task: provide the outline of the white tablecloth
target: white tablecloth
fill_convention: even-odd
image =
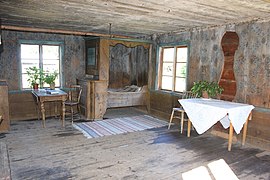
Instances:
[[[239,134],[250,113],[254,107],[253,105],[244,104],[212,99],[196,98],[194,99],[180,99],[179,101],[184,109],[197,132],[200,134],[204,133],[206,131],[219,121],[220,121],[222,125],[225,129],[229,127],[231,122],[233,126],[236,133]]]

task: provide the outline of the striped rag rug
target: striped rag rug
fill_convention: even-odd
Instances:
[[[140,131],[148,129],[156,128],[166,126],[168,125],[168,123],[164,121],[158,119],[147,115],[141,115],[137,116],[109,119],[91,122],[75,123],[73,124],[74,128],[78,129],[80,131],[88,138],[95,138],[104,136],[113,135],[131,132]]]

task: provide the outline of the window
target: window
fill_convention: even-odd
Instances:
[[[188,47],[186,46],[176,46],[174,47],[163,47],[161,48],[160,59],[159,80],[158,85],[159,89],[165,90],[172,91],[182,92],[186,90],[187,67],[188,53]]]
[[[28,81],[27,82],[28,76],[26,73],[26,69],[34,66],[38,68],[43,70],[46,74],[47,71],[51,73],[55,71],[59,74],[58,75],[55,81],[55,85],[56,87],[60,87],[60,55],[61,47],[60,45],[40,44],[26,44],[23,43],[20,45],[21,49],[21,79],[22,87],[23,89],[32,87]],[[50,85],[44,84],[44,87],[48,87]]]

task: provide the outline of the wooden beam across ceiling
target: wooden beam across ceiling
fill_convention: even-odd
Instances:
[[[78,31],[62,30],[52,29],[38,28],[24,27],[14,26],[2,25],[1,28],[3,30],[11,30],[20,31],[33,32],[48,33],[65,34],[72,35],[89,36],[107,37],[108,38],[131,38],[130,36],[114,35],[98,33],[90,32],[82,32]]]

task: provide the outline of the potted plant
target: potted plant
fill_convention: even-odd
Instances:
[[[32,67],[30,67],[26,69],[26,72],[28,76],[28,79],[27,80],[35,90],[38,89],[39,83],[42,83],[43,75],[43,71],[40,69],[34,66]]]
[[[50,89],[55,89],[55,79],[56,79],[58,75],[57,71],[52,72],[54,73],[47,73],[44,78],[44,82],[48,84],[49,86],[50,84]]]
[[[222,93],[224,89],[217,84],[219,83],[213,82],[204,81],[200,81],[198,82],[194,82],[194,84],[191,90],[194,94],[197,94],[197,97],[201,97],[208,98],[216,97]]]

